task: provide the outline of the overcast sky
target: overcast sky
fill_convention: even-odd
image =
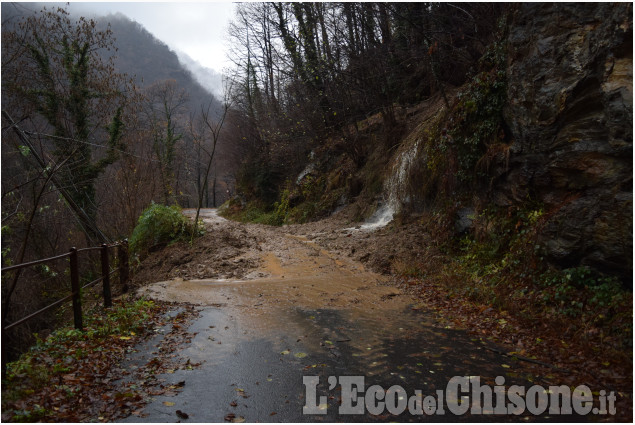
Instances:
[[[234,14],[234,4],[227,2],[75,2],[71,1],[69,11],[87,13],[92,12],[103,15],[120,12],[142,25],[157,38],[164,42],[173,50],[184,52],[204,66],[220,72],[229,65],[227,61],[225,51],[227,27]]]

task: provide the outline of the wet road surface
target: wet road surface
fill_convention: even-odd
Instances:
[[[245,279],[232,281],[178,280],[157,283],[143,289],[142,294],[155,299],[195,304],[200,315],[187,330],[196,336],[178,352],[181,362],[200,365],[162,374],[159,378],[181,390],[173,394],[154,397],[140,413],[125,419],[129,422],[258,422],[335,422],[398,421],[402,422],[489,421],[519,420],[518,416],[451,414],[446,406],[443,414],[413,414],[407,409],[397,416],[385,408],[372,414],[366,408],[362,414],[339,414],[342,397],[341,377],[354,376],[365,377],[360,398],[371,385],[380,385],[385,391],[394,385],[404,388],[405,395],[391,390],[385,395],[397,404],[404,403],[420,389],[422,397],[432,396],[439,401],[438,390],[444,391],[445,403],[460,396],[445,393],[448,382],[455,376],[479,376],[481,385],[494,386],[496,377],[503,377],[505,386],[516,384],[530,386],[532,378],[523,373],[522,364],[485,348],[481,341],[468,333],[445,326],[431,314],[418,309],[412,299],[389,286],[385,277],[368,271],[360,264],[336,257],[303,237],[285,235],[281,229],[271,229],[260,250],[262,268]],[[170,329],[163,329],[152,339],[143,344],[129,360],[131,367],[151,360],[162,335]],[[303,378],[316,376],[320,384],[308,393]],[[212,212],[206,212],[203,219],[218,224],[223,222]],[[303,414],[304,405],[313,407],[314,414]],[[556,416],[552,420],[567,421],[568,417]],[[176,410],[187,414],[187,419],[177,416]]]

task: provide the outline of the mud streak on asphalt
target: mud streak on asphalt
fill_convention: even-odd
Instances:
[[[533,378],[523,373],[522,364],[484,348],[482,342],[463,331],[452,329],[437,321],[432,314],[413,308],[414,301],[389,284],[386,277],[369,271],[349,258],[340,258],[318,246],[305,236],[284,234],[284,229],[246,225],[247,233],[256,233],[262,242],[258,251],[248,254],[258,256],[260,267],[240,280],[174,280],[154,283],[141,289],[140,294],[156,299],[196,305],[201,315],[187,330],[195,335],[190,344],[185,344],[179,353],[182,361],[201,365],[191,370],[184,369],[162,375],[165,385],[185,383],[177,395],[153,397],[141,412],[126,419],[132,422],[224,422],[228,416],[249,422],[431,421],[508,421],[519,417],[492,415],[471,416],[467,414],[457,417],[445,410],[445,415],[429,417],[412,416],[407,410],[397,418],[385,411],[383,415],[339,415],[340,392],[338,386],[329,391],[328,376],[364,376],[366,386],[379,385],[386,389],[393,385],[402,386],[410,397],[418,389],[425,397],[444,389],[452,376],[480,376],[481,383],[493,386],[496,376],[505,376],[505,385],[532,385]],[[327,396],[327,406],[321,406],[325,414],[304,416],[301,409],[305,404],[304,376],[319,376],[318,394]],[[208,210],[203,217],[208,225],[222,226],[224,221]],[[139,357],[153,349],[152,343],[139,347]],[[175,414],[177,410],[188,414],[186,421]],[[555,416],[551,420],[579,419]]]

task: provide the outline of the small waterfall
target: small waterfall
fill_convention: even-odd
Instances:
[[[313,162],[315,158],[315,152],[311,151],[309,155],[309,160],[312,162],[309,162],[305,168],[298,176],[296,180],[296,184],[299,185],[304,178],[305,177],[309,174],[315,171],[316,166],[316,162]]]
[[[360,228],[371,230],[385,226],[393,220],[394,214],[400,211],[402,202],[407,202],[410,198],[407,188],[408,184],[408,176],[411,168],[417,158],[419,147],[419,140],[417,139],[413,144],[400,152],[392,169],[392,174],[388,177],[384,183],[384,202],[368,220]]]
[[[304,178],[315,170],[315,163],[311,162],[305,168],[298,176],[295,183],[299,185]]]
[[[375,212],[359,229],[370,230],[386,226],[387,224],[391,222],[396,211],[392,205],[387,203],[379,207]]]
[[[408,180],[410,171],[417,158],[419,151],[419,140],[416,140],[411,146],[401,152],[398,157],[396,164],[391,175],[384,184],[384,193],[388,195],[388,202],[397,213],[401,207],[402,202],[407,202],[411,199],[408,190]]]

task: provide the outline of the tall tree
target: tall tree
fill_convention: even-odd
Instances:
[[[218,143],[230,106],[231,105],[227,102],[224,104],[217,120],[213,120],[210,109],[211,102],[206,109],[202,107],[200,118],[201,122],[205,127],[204,132],[196,137],[200,147],[204,151],[207,156],[205,163],[205,170],[198,188],[198,196],[196,212],[193,231],[193,237],[196,233],[198,228],[198,219],[203,203],[203,198],[207,191],[210,174],[211,169],[214,161]],[[216,187],[216,175],[213,184],[213,196],[215,205]]]
[[[102,235],[94,230],[97,210],[95,184],[97,177],[118,158],[119,153],[126,147],[121,143],[124,124],[122,114],[127,84],[125,78],[115,72],[112,62],[103,60],[101,54],[114,48],[111,30],[98,31],[94,21],[81,18],[76,22],[72,22],[64,8],[48,12],[45,8],[41,13],[25,18],[13,31],[3,34],[3,55],[14,59],[3,65],[3,94],[12,106],[11,113],[21,120],[27,120],[40,130],[38,134],[48,140],[42,147],[46,155],[51,155],[57,164],[65,162],[65,166],[58,171],[58,178],[82,213],[79,217],[83,230],[91,241],[103,240]],[[105,148],[97,155],[93,154],[94,145]]]
[[[163,192],[163,203],[168,206],[175,201],[175,167],[176,145],[183,137],[185,105],[188,99],[186,92],[179,88],[174,80],[159,82],[148,88],[146,93],[147,101],[145,111],[146,122],[151,133],[153,150],[159,165]]]

